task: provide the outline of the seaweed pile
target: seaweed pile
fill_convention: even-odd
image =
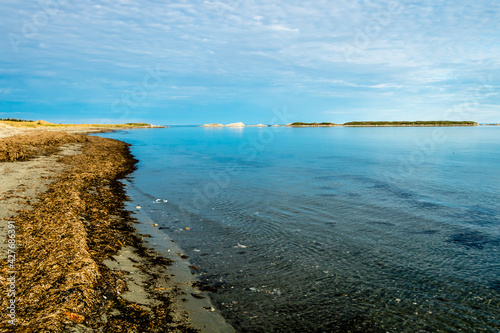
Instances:
[[[41,154],[55,153],[60,145],[71,143],[83,143],[82,154],[62,157],[59,161],[70,166],[49,188],[47,192],[39,196],[37,204],[30,210],[23,210],[14,218],[18,245],[16,256],[16,326],[9,325],[7,315],[0,322],[0,332],[37,332],[90,331],[97,330],[101,332],[195,332],[183,323],[176,322],[170,313],[170,300],[165,296],[152,292],[152,287],[148,289],[161,305],[146,309],[120,297],[120,293],[127,290],[126,283],[122,280],[124,272],[111,270],[103,264],[103,260],[118,253],[123,246],[133,246],[145,261],[141,268],[145,270],[168,265],[169,260],[157,257],[155,253],[145,247],[140,237],[134,233],[133,220],[124,208],[125,192],[120,181],[134,170],[137,161],[131,155],[127,144],[116,140],[55,132],[40,132],[0,140],[0,160],[7,161],[22,160]],[[1,275],[6,277],[7,265],[2,262]],[[2,308],[7,308],[8,300],[2,296]],[[8,282],[2,277],[3,290]],[[150,285],[155,283],[152,275]]]
[[[38,131],[36,132],[29,132],[25,134],[20,134],[0,140],[0,162],[9,161],[22,161],[27,160],[36,156],[53,154],[60,150],[57,148],[65,144],[88,142],[88,137],[84,135],[73,135],[63,132],[56,132]]]

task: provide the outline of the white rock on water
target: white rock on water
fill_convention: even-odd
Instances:
[[[245,127],[245,124],[241,122],[236,122],[238,123],[232,123],[225,125],[217,123],[204,124],[202,127]]]
[[[225,125],[216,123],[211,123],[209,124],[205,124],[201,127],[222,127]]]
[[[227,127],[245,127],[245,124],[241,122],[236,122],[238,123],[233,123],[225,125]]]

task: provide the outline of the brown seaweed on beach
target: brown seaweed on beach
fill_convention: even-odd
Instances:
[[[160,301],[161,305],[148,309],[119,297],[124,288],[120,271],[111,270],[103,264],[103,260],[117,253],[125,245],[136,247],[139,255],[152,265],[160,263],[168,265],[168,260],[158,258],[142,244],[142,240],[135,234],[130,213],[124,210],[125,192],[119,180],[134,170],[136,161],[131,155],[127,144],[116,140],[55,132],[39,132],[0,140],[0,161],[23,160],[41,154],[54,153],[62,144],[83,143],[82,154],[62,157],[61,161],[70,167],[51,185],[46,193],[40,195],[32,210],[24,210],[14,218],[18,245],[16,256],[16,326],[8,325],[6,316],[0,320],[0,332],[63,332],[76,325],[80,327],[108,332],[196,332],[187,326],[174,320],[169,312],[170,300],[159,292],[151,296]],[[7,265],[2,262],[0,275],[7,276]],[[8,300],[3,296],[1,306],[6,309]],[[1,277],[0,282],[4,285],[8,282]]]
[[[8,161],[10,162],[26,160],[36,156],[53,154],[60,150],[57,148],[65,144],[78,143],[83,143],[88,141],[88,137],[86,135],[70,134],[63,132],[55,132],[37,131],[24,134],[20,134],[0,140],[0,162]]]

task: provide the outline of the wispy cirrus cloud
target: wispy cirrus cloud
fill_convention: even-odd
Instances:
[[[299,1],[237,0],[233,2],[173,0],[168,2],[84,0],[77,2],[54,0],[21,2],[7,0],[1,3],[0,44],[0,90],[12,89],[9,94],[2,94],[1,105],[12,112],[24,112],[37,103],[47,106],[38,110],[58,116],[57,110],[74,108],[76,118],[84,119],[91,110],[98,110],[106,118],[111,118],[110,106],[116,98],[140,86],[147,66],[159,66],[164,76],[163,84],[156,90],[149,92],[146,100],[127,115],[135,119],[157,118],[182,123],[184,118],[199,122],[227,120],[211,118],[210,109],[227,109],[227,119],[233,121],[235,104],[247,122],[264,122],[255,110],[269,104],[293,105],[304,118],[332,115],[331,121],[348,121],[350,113],[373,119],[374,113],[384,110],[384,118],[396,109],[398,119],[432,118],[442,109],[467,98],[468,91],[481,84],[481,77],[491,76],[490,86],[500,87],[500,34],[497,28],[500,5],[489,1],[421,1],[375,0],[369,1],[321,0],[307,5]],[[477,107],[487,109],[485,120],[500,121],[500,111],[495,112],[495,105],[500,105],[500,97],[490,90]],[[342,107],[341,113],[324,113]]]

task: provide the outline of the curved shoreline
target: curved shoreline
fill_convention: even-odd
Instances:
[[[170,296],[175,300],[177,305],[182,311],[186,311],[189,315],[191,326],[205,333],[226,333],[235,332],[234,328],[230,326],[219,312],[214,307],[208,294],[197,287],[198,281],[196,276],[199,269],[200,268],[192,265],[182,249],[169,235],[163,232],[158,228],[158,224],[147,214],[147,208],[152,204],[152,199],[150,198],[139,189],[135,187],[132,181],[127,181],[126,183],[129,200],[126,205],[126,209],[133,212],[133,216],[137,219],[136,230],[141,235],[145,235],[143,240],[149,248],[153,249],[161,256],[172,260],[167,272],[168,278],[167,288],[180,291]],[[154,204],[166,204],[162,203],[154,202]]]
[[[121,331],[125,329],[153,332],[161,332],[174,329],[179,332],[198,332],[191,324],[187,311],[175,305],[174,296],[181,293],[180,289],[166,286],[169,272],[167,268],[173,262],[149,247],[143,239],[147,236],[138,234],[134,226],[136,222],[124,205],[128,199],[121,181],[134,170],[136,161],[129,151],[128,144],[120,141],[92,136],[68,134],[61,132],[31,130],[24,134],[0,140],[9,144],[1,147],[4,159],[16,162],[4,162],[14,167],[22,160],[32,160],[41,155],[52,155],[59,160],[49,166],[55,171],[60,164],[64,170],[55,172],[46,192],[37,194],[34,205],[22,190],[19,195],[30,207],[8,218],[15,227],[17,244],[14,265],[10,268],[6,259],[2,260],[0,280],[3,285],[11,283],[8,279],[10,269],[16,268],[15,296],[11,298],[2,297],[2,307],[7,309],[9,302],[15,302],[15,322],[4,313],[0,322],[0,332],[23,331],[27,330],[89,332],[104,328],[109,331]],[[61,146],[71,144],[73,155],[57,156]],[[119,266],[121,258],[133,264]],[[9,154],[13,148],[16,152]]]

